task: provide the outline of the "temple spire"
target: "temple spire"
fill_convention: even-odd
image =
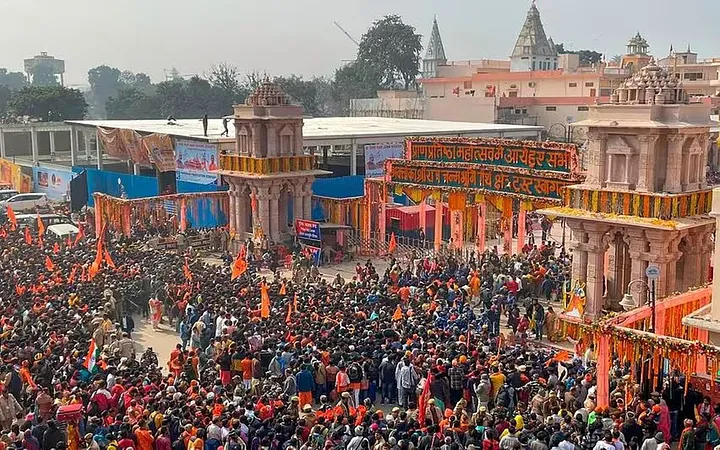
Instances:
[[[447,59],[440,34],[436,16],[434,16],[432,29],[425,55],[422,62],[422,74],[423,78],[433,78],[437,76],[438,66],[442,66],[447,64]]]
[[[557,63],[557,52],[552,41],[548,39],[543,26],[538,9],[534,1],[533,1],[527,13],[525,21],[522,27],[511,55],[511,70],[515,71],[534,70],[555,70]],[[533,68],[533,61],[536,63]]]

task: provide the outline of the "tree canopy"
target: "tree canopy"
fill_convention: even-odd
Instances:
[[[0,68],[0,85],[5,86],[11,90],[18,90],[22,88],[27,85],[27,80],[25,76],[22,72],[10,72],[5,68]]]
[[[82,93],[78,90],[57,85],[55,86],[29,86],[12,93],[8,102],[8,115],[15,117],[21,117],[26,116],[32,119],[43,121],[59,121],[83,119],[87,112],[88,106]]]
[[[558,54],[579,54],[579,61],[581,66],[588,66],[593,64],[597,64],[601,62],[603,54],[593,50],[582,50],[576,51],[566,50],[563,43],[556,43],[555,47]]]
[[[367,75],[378,76],[377,80],[372,78],[367,81],[378,81],[381,88],[392,89],[403,87],[408,90],[415,85],[415,81],[419,73],[420,53],[422,49],[421,36],[415,32],[415,28],[404,23],[398,15],[388,15],[374,23],[362,37],[359,46],[356,64],[360,65],[362,70]]]

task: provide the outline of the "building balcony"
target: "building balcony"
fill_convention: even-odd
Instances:
[[[227,172],[239,172],[257,175],[276,175],[289,174],[293,172],[305,172],[314,170],[314,156],[305,155],[267,158],[260,158],[238,155],[220,155],[220,170]]]

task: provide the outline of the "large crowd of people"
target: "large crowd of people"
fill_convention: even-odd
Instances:
[[[417,258],[405,264],[392,260],[385,271],[378,271],[371,261],[359,262],[352,280],[290,280],[268,271],[243,274],[232,280],[230,265],[210,265],[183,255],[149,249],[142,241],[83,238],[75,242],[38,242],[37,234],[4,226],[0,232],[0,354],[3,366],[0,399],[0,450],[219,450],[309,450],[521,450],[659,450],[676,441],[683,450],[701,450],[720,443],[720,410],[690,387],[679,374],[657,393],[626,385],[625,367],[617,362],[609,373],[597,373],[591,351],[567,356],[537,345],[537,341],[558,336],[557,316],[548,301],[567,279],[570,258],[552,245],[531,246],[520,256],[500,255],[493,249],[465,260]],[[169,356],[139,349],[132,339],[137,323],[176,329],[178,345]],[[602,408],[597,398],[597,377],[611,377],[610,407]]]

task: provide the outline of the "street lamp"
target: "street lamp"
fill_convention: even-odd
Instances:
[[[651,330],[654,334],[656,327],[656,302],[655,279],[652,279],[650,284],[641,279],[631,280],[627,287],[627,291],[624,295],[620,305],[625,311],[629,311],[638,306],[635,301],[634,298],[630,292],[631,285],[638,283],[644,285],[649,293],[649,298],[651,309]]]

